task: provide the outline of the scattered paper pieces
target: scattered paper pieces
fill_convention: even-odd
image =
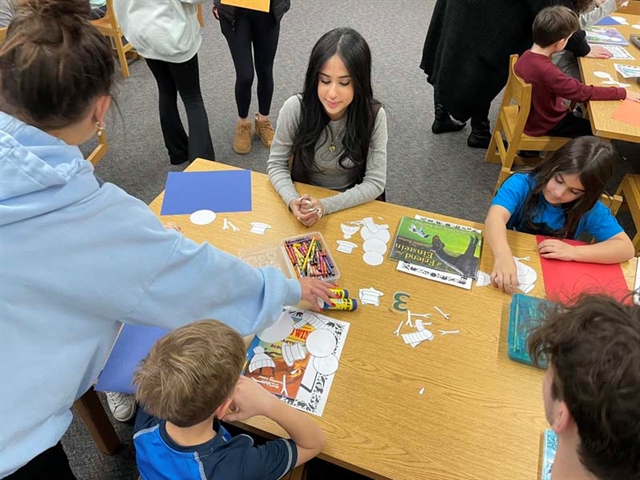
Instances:
[[[632,28],[636,29],[640,29],[640,24],[635,24],[631,25],[632,27]]]
[[[313,366],[317,372],[323,375],[330,375],[334,374],[337,370],[339,366],[339,361],[335,355],[329,355],[325,357],[314,357],[313,362]]]
[[[442,311],[439,307],[435,306],[434,305],[434,309],[439,313],[447,320],[451,319],[450,318],[450,314],[448,314]]]
[[[384,295],[384,292],[379,291],[372,287],[366,289],[359,289],[359,296],[360,300],[363,305],[370,305],[379,306],[380,298],[378,298]]]
[[[206,225],[212,223],[216,218],[216,213],[210,210],[202,209],[204,210],[198,210],[192,213],[189,218],[192,223],[198,225]]]
[[[354,225],[344,224],[345,223],[341,224],[341,231],[342,229],[344,239],[348,239],[352,237],[355,233],[357,233],[360,228],[360,226],[358,225]]]
[[[393,333],[397,336],[401,335],[400,334],[401,329],[403,324],[403,322],[401,321],[398,327]]]
[[[309,353],[310,353],[316,357],[325,357],[333,353],[337,345],[337,339],[334,334],[328,330],[324,330],[315,330],[309,334],[306,340],[306,347]]]
[[[405,292],[395,292],[393,296],[394,301],[393,306],[394,311],[403,312],[408,310],[404,307],[407,303],[408,299],[410,298],[410,294]]]
[[[377,238],[371,238],[373,239],[366,240],[363,245],[364,252],[376,252],[382,255],[386,254],[387,248],[386,243],[381,240]]]
[[[440,332],[441,336],[451,334],[458,334],[460,333],[459,330],[448,330],[450,331],[442,330],[437,330]]]
[[[482,287],[487,286],[491,284],[491,280],[490,275],[485,272],[481,271],[477,271],[477,277],[475,285],[479,287]]]
[[[356,244],[352,242],[342,240],[338,240],[337,242],[338,244],[337,251],[342,252],[340,253],[351,254],[353,250],[353,249],[357,248],[357,244]]]
[[[423,395],[425,391],[425,388],[424,387],[419,390],[419,395]]]
[[[223,221],[223,230],[227,230],[231,229],[233,231],[239,231],[240,229],[234,225],[231,221],[226,218],[224,218]]]
[[[382,264],[384,260],[384,256],[381,254],[377,252],[365,252],[363,256],[363,258],[364,262],[371,266],[378,266]]]
[[[433,333],[428,330],[424,329],[423,330],[415,332],[403,334],[401,335],[405,343],[410,345],[414,348],[424,341],[428,340],[429,341],[433,341],[434,337]]]
[[[520,261],[525,260],[529,260],[529,257],[525,257],[521,258],[513,257],[516,265],[518,282],[518,287],[522,292],[526,294],[530,292],[535,287],[535,283],[537,280],[537,274],[534,269]]]
[[[271,228],[271,226],[265,223],[259,222],[253,222],[251,223],[252,227],[250,231],[252,233],[263,235],[264,235],[267,229]]]

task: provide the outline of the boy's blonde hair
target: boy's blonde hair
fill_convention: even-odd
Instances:
[[[137,387],[136,398],[149,414],[168,421],[179,427],[189,427],[204,421],[233,394],[246,358],[246,348],[242,338],[235,330],[217,320],[203,320],[183,326],[171,332],[162,338],[155,344],[134,375],[133,382]]]
[[[579,18],[577,14],[572,10],[563,6],[553,6],[542,9],[536,16],[532,28],[532,32],[533,42],[540,47],[545,48],[561,40],[567,38],[580,29]]]

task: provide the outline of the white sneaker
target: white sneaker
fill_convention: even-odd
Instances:
[[[105,392],[106,394],[108,405],[114,417],[117,420],[121,422],[126,422],[132,419],[135,415],[137,407],[134,395],[117,392]]]

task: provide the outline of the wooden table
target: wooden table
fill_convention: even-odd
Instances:
[[[622,140],[631,142],[640,143],[640,127],[611,118],[613,114],[620,105],[621,101],[589,101],[588,106],[589,115],[594,135],[602,138]],[[592,72],[601,71],[609,73],[615,80],[625,83],[631,84],[627,91],[640,91],[640,87],[635,78],[624,79],[614,68],[614,63],[640,66],[640,49],[629,43],[628,47],[624,47],[636,60],[608,59],[597,59],[581,57],[579,63],[584,83],[590,85],[602,85],[603,79],[596,77]],[[640,29],[634,29],[631,25],[640,23],[640,12],[638,6],[639,2],[632,2],[627,9],[622,9],[612,15],[624,17],[630,25],[614,25],[609,28],[615,28],[628,40],[631,33],[640,35]]]
[[[312,229],[320,231],[328,243],[341,272],[340,285],[356,293],[360,288],[373,287],[384,292],[380,307],[363,306],[354,312],[327,312],[330,316],[352,323],[323,416],[315,418],[329,440],[321,458],[374,478],[414,480],[426,478],[444,480],[460,479],[523,480],[538,478],[541,434],[546,425],[541,395],[542,371],[508,360],[506,340],[510,297],[491,287],[474,287],[468,291],[394,271],[397,263],[387,260],[379,267],[370,267],[363,262],[360,236],[355,241],[360,245],[351,256],[336,252],[336,240],[342,238],[340,223],[370,216],[378,223],[388,224],[393,235],[402,216],[419,213],[480,228],[481,224],[463,221],[386,203],[372,202],[364,205],[325,217]],[[198,242],[207,241],[234,255],[242,248],[253,247],[305,232],[305,228],[290,214],[264,174],[252,172],[253,212],[218,215],[215,222],[206,226],[192,225],[186,216],[163,216],[161,220],[179,223],[184,234]],[[410,292],[409,308],[415,312],[433,312],[434,328],[460,329],[460,335],[438,337],[413,349],[392,333],[406,316],[391,310],[393,292]],[[514,255],[532,259],[528,262],[540,275],[532,296],[545,296],[534,236],[508,232]],[[287,436],[282,429],[269,420],[259,416],[240,425],[247,429],[268,436]],[[223,164],[197,160],[186,170],[191,171],[234,169]],[[251,221],[265,221],[273,227],[263,236],[249,233]],[[491,272],[493,255],[484,244],[480,267],[482,271]],[[320,198],[336,193],[304,185],[300,190]],[[224,216],[242,230],[238,232],[221,230]],[[437,317],[434,305],[451,314],[450,322]],[[149,205],[158,215],[162,202],[162,194]],[[632,282],[634,269],[626,264],[625,270]]]

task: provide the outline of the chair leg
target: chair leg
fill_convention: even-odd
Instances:
[[[121,66],[123,77],[128,78],[130,77],[130,74],[126,56],[124,49],[124,44],[123,46],[122,38],[118,36],[114,38],[116,44],[116,48]]]
[[[499,139],[502,143],[502,138],[501,131],[502,127],[500,119],[498,119],[495,126],[493,131],[488,149],[485,158],[485,163],[501,164],[502,162],[499,150],[498,143]]]
[[[100,450],[105,453],[111,455],[120,447],[121,443],[104,409],[100,400],[92,387],[84,395],[74,402],[74,408],[87,427],[89,432]]]

